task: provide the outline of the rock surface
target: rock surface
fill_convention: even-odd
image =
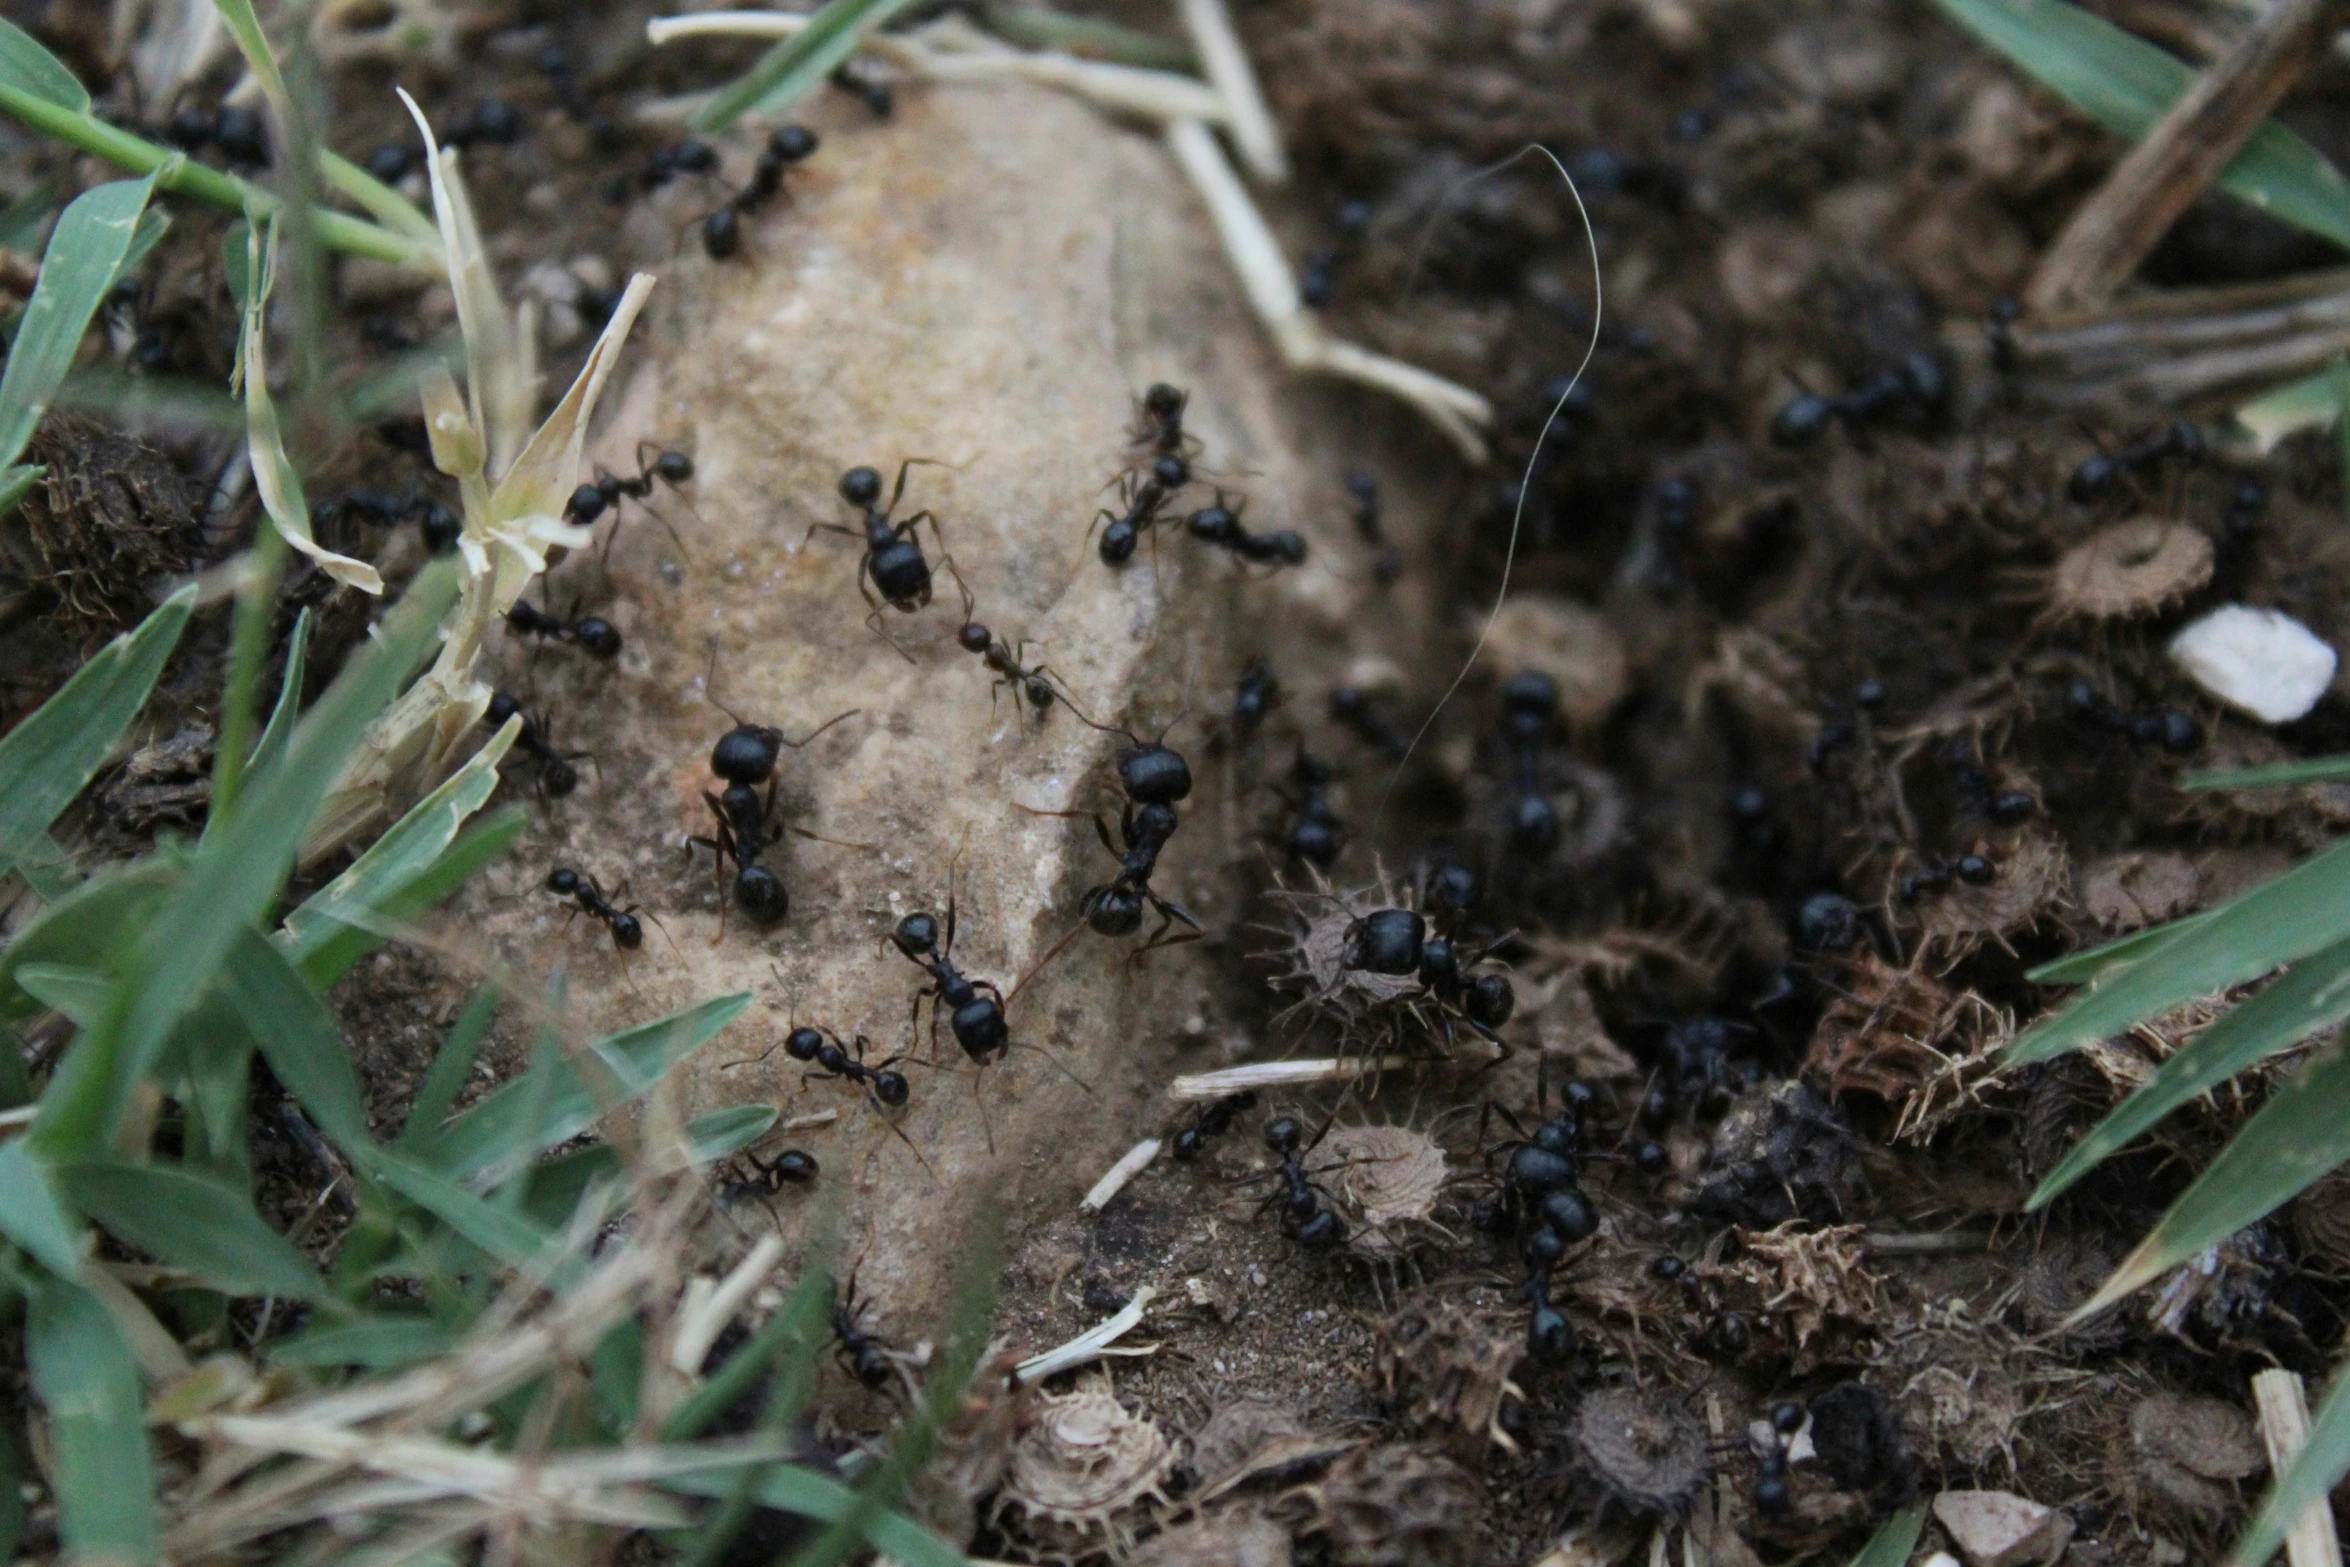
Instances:
[[[2063,1513],[2011,1493],[1996,1491],[1947,1491],[1934,1497],[1933,1513],[1971,1567],[2025,1567],[2055,1561],[2069,1542],[2075,1527]]]
[[[954,960],[1007,992],[1075,923],[1085,889],[1111,878],[1091,824],[1017,809],[1107,810],[1115,833],[1110,762],[1122,743],[1057,706],[1040,726],[955,641],[961,601],[953,575],[939,572],[939,600],[915,616],[887,613],[905,658],[863,624],[858,541],[810,525],[848,520],[834,486],[844,469],[913,456],[953,465],[914,468],[900,516],[930,509],[979,619],[1050,667],[1087,711],[1147,735],[1171,723],[1200,783],[1155,884],[1221,936],[1239,930],[1240,864],[1259,864],[1264,794],[1241,800],[1211,739],[1243,662],[1269,653],[1296,700],[1318,700],[1348,659],[1373,650],[1410,664],[1438,586],[1424,562],[1456,470],[1408,415],[1348,388],[1300,387],[1282,374],[1245,309],[1204,215],[1157,144],[1038,88],[944,87],[906,95],[895,122],[812,101],[822,156],[795,173],[792,195],[747,235],[741,259],[708,264],[686,246],[665,269],[619,409],[596,450],[609,467],[635,472],[638,440],[678,446],[695,455],[691,507],[658,497],[683,546],[631,507],[610,557],[611,598],[591,561],[573,560],[554,576],[556,600],[585,591],[630,646],[615,670],[509,647],[508,684],[552,716],[558,743],[594,753],[576,796],[543,804],[533,839],[459,903],[453,927],[542,979],[567,969],[571,1016],[595,1032],[659,1015],[727,991],[758,999],[685,1073],[688,1115],[764,1098],[789,1117],[836,1109],[831,1123],[768,1140],[815,1153],[823,1172],[814,1190],[735,1210],[736,1223],[798,1234],[837,1209],[842,1260],[874,1304],[869,1326],[897,1343],[936,1331],[957,1262],[988,1209],[1057,1213],[1168,1112],[1156,1093],[1168,1076],[1223,1064],[1250,1041],[1219,1018],[1214,942],[1127,965],[1139,937],[1113,942],[1088,931],[1009,1009],[1014,1051],[976,1077],[942,1029],[935,1070],[911,1067],[912,1102],[890,1121],[848,1083],[804,1077],[779,1050],[787,1016],[932,1059],[928,1018],[910,1030],[906,1011],[922,977],[885,937],[901,915],[959,903]],[[1154,380],[1188,388],[1204,506],[1218,483],[1247,495],[1251,527],[1298,527],[1312,555],[1301,570],[1249,573],[1184,537],[1179,524],[1114,573],[1084,543],[1120,467],[1136,396]],[[769,853],[792,904],[788,919],[764,931],[720,906],[706,852],[688,858],[685,835],[711,830],[709,749],[731,721],[704,699],[714,653],[717,696],[752,720],[796,735],[852,708],[858,716],[784,753],[775,808],[784,821],[840,843],[785,837]],[[540,888],[556,865],[596,874],[660,921],[628,962]],[[1366,465],[1381,479],[1389,535],[1417,570],[1381,590],[1345,511],[1344,474]]]

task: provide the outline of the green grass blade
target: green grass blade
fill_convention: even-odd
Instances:
[[[2335,756],[2241,769],[2190,772],[2179,778],[2177,787],[2187,790],[2207,790],[2267,787],[2302,783],[2350,780],[2350,756]]]
[[[321,148],[317,159],[324,184],[366,210],[378,223],[415,241],[431,253],[438,253],[441,239],[435,221],[398,192],[330,150]]]
[[[485,987],[475,993],[445,1039],[411,1104],[406,1121],[393,1146],[416,1153],[439,1125],[469,1080],[480,1044],[495,1016],[499,997],[496,989]]]
[[[724,129],[747,111],[776,116],[821,83],[854,52],[861,39],[906,6],[910,0],[827,0],[799,33],[779,41],[739,80],[721,92],[695,117],[696,128],[710,134]]]
[[[162,1060],[167,1091],[181,1099],[186,1111],[181,1157],[186,1166],[250,1190],[249,1111],[253,1034],[239,1011],[217,986],[210,988],[178,1026]],[[183,1082],[175,1087],[170,1081],[175,1059]]]
[[[46,1010],[42,1003],[16,983],[16,975],[30,965],[62,962],[100,952],[117,931],[145,923],[181,875],[178,866],[150,861],[89,881],[49,908],[0,955],[0,1020],[20,1023]]]
[[[429,1144],[425,1158],[461,1179],[474,1177],[496,1165],[517,1162],[590,1128],[599,1113],[599,1100],[568,1063],[556,1058],[544,1103],[533,1116],[530,1100],[533,1088],[527,1078],[496,1090],[452,1122]],[[589,1048],[611,1074],[610,1092],[622,1104],[645,1093],[671,1069],[707,1044],[751,1003],[750,992],[737,992],[599,1040]]]
[[[214,5],[265,95],[282,116],[290,99],[285,79],[250,0],[214,0]]]
[[[2325,427],[2334,421],[2338,407],[2330,368],[2277,387],[2234,409],[2233,420],[2251,435],[2257,454],[2266,455],[2282,440],[2300,430]]]
[[[25,855],[89,783],[142,708],[187,623],[195,600],[192,586],[176,593],[133,631],[107,644],[47,701],[0,740],[0,869],[11,865]]]
[[[2350,1158],[2350,1120],[2341,1107],[2350,1101],[2350,1049],[2333,1048],[2313,1059],[2249,1120],[2081,1310],[2081,1316],[2092,1314],[2270,1213]]]
[[[427,872],[456,838],[463,823],[486,803],[498,785],[497,768],[521,730],[518,716],[503,727],[472,758],[411,809],[333,882],[313,895],[285,918],[283,941],[295,962],[304,963],[336,933],[350,928],[350,916],[364,917],[369,923],[410,884]]]
[[[2057,959],[2028,972],[2027,978],[2039,984],[2074,984],[2090,982],[2131,963],[2183,932],[2187,927],[2208,920],[2212,911],[2204,911],[2130,934],[2105,945]]]
[[[155,1478],[144,1426],[139,1371],[122,1334],[101,1302],[79,1285],[41,1275],[30,1281],[25,1353],[32,1383],[48,1411],[55,1493],[66,1558],[79,1563],[147,1563],[156,1559]]]
[[[46,475],[46,467],[37,465],[16,465],[0,471],[0,516],[12,511]]]
[[[2195,72],[2166,52],[2079,7],[2056,0],[1936,0],[1943,12],[2045,87],[2132,142],[2144,136],[2189,86]],[[2264,120],[2217,178],[2218,187],[2278,218],[2350,247],[2350,181],[2304,140],[2272,119]]]
[[[299,715],[300,699],[307,672],[307,646],[311,624],[311,611],[305,607],[298,615],[288,641],[287,656],[279,693],[268,720],[247,764],[248,771],[273,767],[279,764],[289,743]]]
[[[516,805],[496,812],[470,827],[437,859],[409,881],[386,894],[370,929],[354,924],[338,924],[328,929],[319,945],[308,953],[301,965],[305,977],[321,988],[330,986],[361,958],[381,944],[392,923],[414,918],[440,903],[485,865],[507,853],[530,826],[529,811]]]
[[[241,1016],[273,1073],[328,1137],[349,1156],[369,1141],[363,1088],[333,1013],[272,941],[249,930],[233,945],[220,974],[220,991]]]
[[[1924,1527],[1927,1509],[1925,1503],[1915,1503],[1894,1513],[1878,1530],[1853,1560],[1851,1567],[1906,1567]]]
[[[2011,1044],[2007,1058],[2012,1064],[2044,1060],[2093,1041],[2110,1037],[2187,1001],[2258,977],[2350,936],[2350,840],[2345,840],[2192,921],[2173,924],[2169,939],[2147,946],[2142,956],[2098,988],[2026,1030]]]
[[[2028,1200],[2027,1210],[2037,1210],[2181,1105],[2265,1059],[2350,1016],[2350,940],[2311,955],[2251,999],[2221,1017],[2165,1060],[2153,1076],[2114,1109],[2067,1154]]]
[[[2229,1561],[2229,1567],[2261,1567],[2277,1554],[2292,1523],[2311,1505],[2325,1506],[2325,1499],[2350,1468],[2350,1371],[2338,1370],[2313,1414],[2306,1442],[2261,1501]]]
[[[256,1213],[244,1192],[169,1164],[135,1165],[108,1160],[59,1165],[58,1181],[88,1217],[124,1241],[190,1273],[230,1295],[315,1300],[325,1295],[323,1282],[302,1254]]]
[[[15,970],[16,984],[46,1007],[59,1012],[80,1027],[91,1027],[103,1019],[114,1000],[114,981],[104,972],[74,965],[41,963],[28,963]]]
[[[618,1179],[623,1171],[617,1151],[604,1144],[556,1156],[530,1165],[519,1178],[523,1183],[522,1210],[545,1228],[557,1229],[565,1226],[589,1189],[599,1182]],[[772,1105],[733,1106],[697,1117],[686,1127],[690,1164],[701,1167],[728,1157],[753,1144],[771,1130],[779,1114]]]
[[[78,1223],[70,1217],[51,1186],[45,1171],[20,1138],[0,1144],[0,1232],[46,1269],[62,1278],[71,1278],[79,1271]]]
[[[788,1464],[769,1467],[755,1485],[755,1496],[762,1505],[820,1521],[837,1521],[859,1505],[860,1493],[826,1477]],[[884,1511],[870,1518],[864,1529],[875,1547],[906,1567],[971,1567],[970,1561],[957,1549],[926,1528],[897,1513]],[[736,1488],[732,1470],[715,1468],[708,1472],[669,1476],[654,1482],[663,1489],[720,1500],[726,1499]]]
[[[117,282],[155,183],[153,177],[113,182],[85,192],[66,208],[51,236],[30,301],[25,307],[0,385],[0,464],[13,464],[24,449],[71,366],[92,318]]]
[[[75,76],[56,56],[16,25],[0,19],[0,83],[35,96],[62,109],[78,113],[89,111],[91,97]]]
[[[371,1146],[355,1156],[381,1183],[440,1220],[463,1239],[504,1264],[534,1277],[556,1277],[558,1287],[576,1272],[576,1259],[564,1259],[552,1236],[514,1212],[490,1203],[444,1175],[395,1151]]]
[[[779,1369],[788,1357],[814,1362],[828,1328],[834,1285],[828,1270],[812,1263],[804,1266],[790,1298],[708,1378],[673,1411],[661,1429],[663,1443],[687,1442],[701,1435],[715,1419],[772,1369]]]
[[[425,1317],[374,1317],[314,1330],[268,1349],[268,1358],[274,1365],[319,1368],[357,1366],[376,1371],[397,1369],[449,1352],[456,1339],[445,1325]]]

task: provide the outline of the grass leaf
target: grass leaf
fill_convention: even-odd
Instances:
[[[50,51],[14,24],[0,19],[0,82],[72,112],[87,112],[91,103],[90,95],[74,75]]]
[[[776,116],[818,85],[851,56],[862,38],[905,7],[910,0],[826,0],[799,33],[779,41],[739,80],[722,91],[695,116],[695,127],[706,134],[722,131],[747,111]]]
[[[133,631],[110,642],[86,663],[44,704],[0,740],[0,869],[15,865],[87,786],[144,705],[188,621],[195,600],[193,587],[178,591]]]
[[[421,872],[386,895],[367,928],[354,923],[334,925],[302,961],[303,974],[315,985],[326,988],[384,940],[386,930],[399,921],[410,919],[439,904],[483,866],[505,854],[531,825],[528,810],[518,806],[506,808],[478,822]]]
[[[110,1161],[92,1161],[59,1165],[58,1178],[78,1206],[96,1222],[127,1243],[186,1270],[228,1294],[310,1300],[324,1295],[323,1283],[307,1260],[279,1232],[260,1219],[244,1192],[169,1164],[139,1165]]]
[[[495,988],[485,987],[475,994],[446,1037],[411,1105],[395,1146],[411,1153],[419,1149],[444,1118],[470,1078],[478,1047],[494,1018],[499,997]]]
[[[413,807],[329,885],[315,893],[285,919],[283,941],[295,962],[304,964],[336,934],[352,928],[349,916],[364,916],[370,925],[409,885],[428,872],[456,838],[462,824],[485,804],[498,785],[498,766],[521,731],[520,715],[509,720],[471,759]]]
[[[753,1489],[757,1500],[764,1506],[829,1523],[847,1517],[859,1504],[859,1493],[838,1482],[799,1467],[778,1464],[766,1470]],[[872,1544],[904,1567],[972,1567],[965,1555],[934,1533],[899,1514],[883,1510],[865,1523],[865,1534]],[[722,1500],[734,1492],[737,1480],[730,1470],[714,1469],[710,1472],[667,1476],[655,1482],[663,1489]]]
[[[2334,1048],[2314,1058],[2246,1123],[2076,1316],[2089,1316],[2279,1207],[2350,1158],[2350,1119],[2341,1109],[2350,1099],[2350,1049]]]
[[[0,1232],[53,1274],[70,1280],[80,1268],[78,1237],[80,1227],[60,1203],[43,1168],[19,1138],[0,1144]]]
[[[2326,1497],[2350,1469],[2350,1370],[2338,1371],[2312,1416],[2306,1442],[2264,1497],[2229,1560],[2229,1567],[2261,1567],[2277,1553],[2294,1521],[2311,1505],[2326,1506]]]
[[[44,1004],[16,983],[16,976],[30,965],[80,958],[102,951],[117,931],[142,925],[180,877],[180,866],[152,860],[87,882],[50,907],[0,954],[0,1021],[23,1022],[45,1010]]]
[[[1853,1560],[1851,1567],[1906,1567],[1924,1527],[1927,1509],[1925,1503],[1917,1503],[1899,1510],[1886,1520]]]
[[[555,1057],[543,1105],[533,1115],[534,1086],[528,1076],[497,1089],[452,1122],[428,1144],[423,1157],[462,1180],[496,1166],[514,1164],[589,1128],[600,1113],[599,1100],[568,1063]],[[747,992],[738,992],[601,1039],[588,1048],[612,1074],[611,1093],[621,1103],[645,1093],[673,1067],[700,1049],[743,1012],[753,997]]]
[[[2232,418],[2250,434],[2257,455],[2265,456],[2287,437],[2306,429],[2322,428],[2333,423],[2339,410],[2332,369],[2327,368],[2264,393],[2235,409]]]
[[[2163,927],[2166,938],[2146,944],[2141,956],[2086,996],[2034,1024],[2013,1042],[2006,1057],[2012,1063],[2037,1062],[2118,1033],[2187,1001],[2248,981],[2350,935],[2350,840],[2344,840],[2197,918]]]
[[[355,1365],[372,1370],[396,1369],[446,1353],[454,1347],[455,1337],[442,1323],[420,1316],[378,1316],[315,1330],[269,1348],[268,1357],[274,1365],[321,1368]]]
[[[48,1411],[52,1473],[66,1558],[83,1563],[152,1562],[156,1557],[155,1478],[144,1426],[139,1369],[115,1321],[98,1298],[78,1285],[54,1277],[36,1276],[28,1285],[26,1356],[32,1384]]]
[[[588,1190],[600,1181],[618,1179],[623,1169],[617,1150],[600,1144],[533,1163],[525,1172],[524,1210],[542,1225],[552,1229],[565,1225]],[[729,1107],[697,1117],[686,1128],[689,1162],[698,1168],[728,1157],[764,1137],[779,1117],[773,1105],[756,1104]]]
[[[2029,971],[2026,977],[2039,984],[2085,984],[2137,960],[2187,927],[2209,918],[2207,911],[2141,930],[2099,947],[2065,956]]]
[[[1936,0],[1943,12],[2044,86],[2119,135],[2135,141],[2143,137],[2192,83],[2195,71],[2167,53],[2090,12],[2059,0]],[[2350,182],[2311,145],[2273,119],[2264,120],[2217,178],[2218,187],[2278,218],[2350,247]]]
[[[68,964],[28,963],[15,970],[16,984],[46,1007],[60,1013],[80,1027],[90,1027],[102,1020],[114,999],[114,982],[105,972]]]
[[[2178,779],[2178,787],[2187,790],[2208,790],[2265,787],[2303,783],[2350,780],[2350,756],[2334,756],[2243,769],[2198,771],[2185,774]]]
[[[150,178],[112,182],[87,191],[67,207],[50,237],[32,295],[22,315],[4,373],[0,373],[0,464],[13,464],[24,449],[73,362],[93,316],[116,284],[156,181]]]
[[[552,1272],[566,1276],[573,1272],[575,1260],[562,1258],[553,1237],[516,1213],[489,1202],[434,1169],[395,1151],[372,1146],[354,1154],[375,1179],[437,1218],[459,1236],[500,1262],[535,1277]]]
[[[300,698],[307,674],[307,647],[311,623],[311,612],[306,606],[298,615],[288,640],[285,666],[279,693],[270,716],[247,764],[247,771],[273,766],[281,760],[299,715]]]
[[[2047,1176],[2027,1202],[2027,1210],[2037,1210],[2178,1107],[2268,1057],[2289,1048],[2350,1015],[2350,939],[2311,955],[2248,1001],[2226,1013],[2166,1059],[2155,1073],[2090,1131]]]
[[[250,929],[234,944],[221,969],[220,990],[241,1016],[274,1075],[330,1139],[349,1156],[369,1142],[364,1092],[334,1015],[276,944]]]

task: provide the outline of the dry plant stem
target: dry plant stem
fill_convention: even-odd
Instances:
[[[1304,308],[1296,279],[1264,218],[1205,124],[1181,119],[1168,125],[1164,136],[1171,153],[1198,190],[1253,309],[1270,334],[1285,364],[1294,372],[1331,374],[1383,390],[1407,402],[1438,428],[1471,464],[1482,465],[1489,455],[1482,433],[1494,420],[1491,405],[1483,396],[1424,370],[1331,337]]]
[[[771,1234],[760,1239],[723,1281],[678,1317],[668,1361],[674,1369],[689,1376],[698,1375],[709,1350],[734,1314],[757,1290],[784,1254],[782,1237]]]
[[[1117,1161],[1085,1195],[1079,1205],[1081,1212],[1089,1213],[1098,1211],[1155,1159],[1162,1145],[1158,1138],[1149,1138],[1141,1141]]]
[[[1151,1349],[1109,1349],[1113,1342],[1142,1321],[1146,1308],[1158,1293],[1153,1286],[1142,1286],[1119,1312],[1082,1334],[1053,1349],[1019,1363],[1013,1374],[1019,1382],[1036,1382],[1064,1370],[1092,1362],[1106,1354],[1137,1355],[1151,1353]]]
[[[2147,402],[2175,406],[2225,394],[2251,394],[2320,368],[2350,346],[2350,274],[2336,271],[2250,285],[2170,291],[2135,299],[2090,317],[2012,329],[2019,384],[2031,399],[2046,406],[2138,412]]]
[[[1286,184],[1290,172],[1271,111],[1223,0],[1178,0],[1181,18],[1196,47],[1205,75],[1230,107],[1232,141],[1243,163],[1259,182],[1272,187]]]
[[[2268,1370],[2253,1376],[2252,1387],[2272,1475],[2282,1475],[2308,1439],[2309,1417],[2302,1378],[2287,1370]],[[2291,1567],[2342,1567],[2343,1559],[2329,1503],[2321,1498],[2303,1510],[2286,1534],[2286,1554]]]
[[[1166,1092],[1177,1100],[1207,1100],[1247,1090],[1287,1088],[1327,1082],[1341,1082],[1414,1066],[1416,1058],[1400,1055],[1353,1057],[1288,1061],[1249,1065],[1173,1079]]]
[[[2025,292],[2026,305],[2036,314],[2097,307],[2108,301],[2176,220],[2228,163],[2350,16],[2350,0],[2276,0],[2259,14],[2230,50],[2199,77],[2145,137],[2129,152],[2046,252]]]

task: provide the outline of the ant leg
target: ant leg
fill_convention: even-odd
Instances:
[[[822,531],[842,534],[855,538],[862,539],[863,535],[861,530],[837,523],[828,523],[819,521],[811,524],[804,535],[800,548],[804,550],[815,532]]]
[[[876,603],[868,592],[866,601],[874,606],[865,620],[868,629],[872,631],[909,663],[916,663],[914,656],[888,632],[883,622],[888,606]]]
[[[1083,916],[1080,920],[1018,980],[1004,1003],[1006,1009],[1028,983],[1066,949],[1086,927]]]
[[[1054,1052],[1044,1047],[1021,1042],[1009,1042],[1009,1048],[1037,1054],[1043,1057],[1072,1082],[1090,1096],[1093,1092],[1091,1085],[1079,1076]]]
[[[875,844],[844,840],[824,836],[794,825],[787,829],[794,834],[817,842],[871,852],[879,852],[879,846]]]
[[[847,710],[824,722],[799,740],[792,740],[777,733],[778,743],[788,748],[796,749],[804,746],[831,727],[862,712],[860,708]]]

